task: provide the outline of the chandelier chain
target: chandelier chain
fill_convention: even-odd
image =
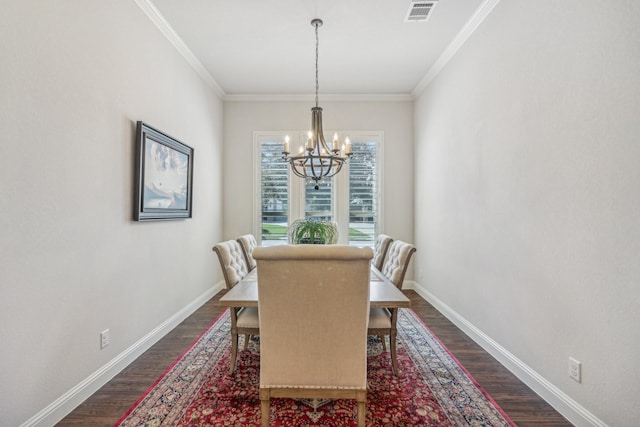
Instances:
[[[316,46],[315,57],[315,90],[316,88],[315,97],[315,103],[317,108],[319,105],[318,95],[319,89],[318,69],[319,70],[318,64],[319,50],[319,46],[318,27],[320,26],[316,22],[315,27]]]

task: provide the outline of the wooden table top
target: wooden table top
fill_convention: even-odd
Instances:
[[[372,269],[370,283],[370,306],[373,308],[406,308],[410,307],[410,300],[391,282],[376,270]],[[224,295],[220,299],[218,304],[222,306],[231,307],[258,307],[258,293],[256,268]]]

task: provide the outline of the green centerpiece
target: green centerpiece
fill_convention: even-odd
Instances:
[[[306,218],[294,221],[288,229],[288,239],[290,244],[336,244],[338,237],[337,225],[333,222],[323,220],[316,218]]]

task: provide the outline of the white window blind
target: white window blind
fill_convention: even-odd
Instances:
[[[376,236],[377,220],[377,156],[377,144],[373,142],[358,142],[352,144],[353,155],[349,163],[349,243],[360,245],[373,245]]]
[[[260,162],[261,228],[260,234],[262,245],[287,243],[286,231],[288,223],[289,199],[289,171],[288,164],[282,160],[282,151],[283,147],[281,142],[262,142],[260,146]]]

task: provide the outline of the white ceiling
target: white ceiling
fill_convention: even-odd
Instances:
[[[315,92],[315,29],[310,23],[313,18],[321,18],[325,24],[319,28],[319,75],[320,99],[324,94],[339,95],[410,95],[417,88],[437,62],[478,13],[488,0],[438,0],[427,22],[405,22],[411,2],[407,0],[207,0],[137,0],[152,18],[179,47],[181,40],[187,48],[180,50],[193,53],[192,63],[204,66],[200,71],[211,76],[210,80],[224,96],[238,96],[309,95]]]

